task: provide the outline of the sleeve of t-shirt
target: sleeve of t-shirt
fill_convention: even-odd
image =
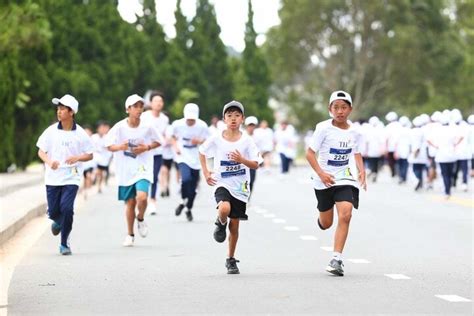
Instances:
[[[109,147],[109,146],[117,144],[117,137],[118,129],[117,125],[114,125],[108,132],[105,137],[104,142],[105,147]]]
[[[318,124],[313,134],[309,147],[315,152],[319,152],[319,151],[324,140],[325,134],[325,129],[323,128]]]
[[[50,130],[49,128],[44,131],[43,132],[38,139],[36,146],[44,152],[49,152],[50,148],[49,130]]]
[[[94,146],[91,137],[84,131],[82,131],[81,136],[82,141],[81,142],[81,150],[85,153],[90,154],[94,152]]]
[[[263,164],[263,159],[255,142],[253,139],[249,138],[248,146],[247,150],[248,154],[248,160],[253,161],[258,161],[256,162],[260,165],[262,162]]]
[[[161,145],[164,143],[164,140],[162,135],[158,133],[156,128],[150,127],[149,132],[149,136],[151,141],[154,142],[156,141],[157,142]]]
[[[358,131],[356,132],[355,141],[354,150],[354,154],[359,154],[361,151],[361,144],[363,140],[362,134]]]
[[[205,142],[199,146],[199,152],[209,158],[213,157],[215,156],[216,146],[215,141],[215,137],[211,136],[212,137],[207,138]]]

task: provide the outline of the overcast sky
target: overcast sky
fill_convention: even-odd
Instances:
[[[217,19],[221,29],[221,38],[225,45],[231,46],[236,50],[240,52],[244,49],[244,36],[245,24],[247,20],[248,0],[209,0],[214,6],[216,11]],[[254,26],[257,33],[261,34],[257,39],[257,45],[263,43],[265,39],[263,34],[271,27],[280,23],[278,15],[278,10],[280,5],[279,0],[252,0],[252,4],[254,12]],[[175,37],[174,23],[175,23],[174,13],[176,6],[176,0],[156,0],[157,19],[164,28],[165,33],[171,38]],[[136,18],[135,13],[141,15],[141,6],[137,0],[119,0],[119,4],[118,8],[121,15],[127,22],[134,22]],[[195,15],[196,5],[196,0],[181,0],[181,8],[183,13],[189,20]]]

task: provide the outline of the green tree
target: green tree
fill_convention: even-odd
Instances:
[[[202,118],[207,120],[212,114],[219,113],[223,105],[232,99],[232,92],[233,90],[230,70],[227,59],[227,54],[223,43],[220,38],[220,28],[217,22],[214,7],[210,4],[208,0],[199,0],[197,4],[196,14],[191,23],[193,29],[191,36],[190,56],[193,58],[195,67],[190,67],[190,74],[192,79],[189,83],[189,89],[196,91],[199,95],[199,99],[197,103],[200,105]]]

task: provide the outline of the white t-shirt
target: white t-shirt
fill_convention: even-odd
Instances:
[[[396,144],[395,151],[399,159],[408,159],[410,152],[411,138],[410,140],[411,134],[411,129],[407,127],[401,127],[399,130],[399,136],[398,140]]]
[[[397,143],[400,136],[399,137],[399,132],[402,127],[402,125],[397,121],[393,121],[395,122],[390,122],[385,128],[385,132],[387,151],[390,152],[395,152],[396,146]]]
[[[269,152],[273,151],[274,143],[274,134],[272,129],[268,127],[266,128],[256,128],[254,131],[255,138],[256,140],[256,144],[259,149],[262,153]]]
[[[233,197],[247,203],[250,193],[250,189],[249,185],[250,179],[250,174],[248,166],[229,160],[228,155],[237,149],[246,159],[253,161],[261,162],[258,149],[252,138],[247,133],[242,133],[241,138],[233,143],[224,139],[222,134],[212,136],[205,141],[199,148],[199,152],[209,158],[214,158],[213,176],[217,182],[215,189],[222,187],[226,188]]]
[[[165,131],[165,136],[164,141],[162,147],[163,147],[162,151],[162,155],[163,159],[167,160],[171,160],[174,159],[174,150],[173,152],[171,137],[172,139],[172,126],[168,125]]]
[[[459,139],[463,138],[462,139],[460,143],[456,146],[455,151],[456,160],[466,160],[471,159],[471,150],[469,146],[469,139],[470,127],[466,122],[462,121],[460,123],[453,126],[452,127],[455,131],[455,132]]]
[[[275,131],[274,135],[276,146],[276,152],[281,153],[287,157],[292,159],[296,157],[296,147],[298,140],[294,127],[292,125],[288,125],[285,130],[280,128]]]
[[[63,130],[60,122],[51,125],[42,133],[37,142],[36,146],[47,154],[52,161],[59,161],[60,164],[58,169],[54,170],[45,164],[45,185],[59,186],[66,185],[80,185],[83,173],[83,163],[81,162],[71,165],[66,164],[65,161],[72,156],[93,153],[93,145],[90,138],[81,126],[75,123],[71,131],[67,131]]]
[[[185,163],[191,168],[196,170],[200,170],[201,166],[200,166],[198,145],[193,145],[191,142],[193,138],[204,140],[208,138],[209,133],[207,124],[203,121],[199,119],[195,121],[194,125],[190,126],[186,125],[186,119],[182,118],[173,122],[171,126],[172,126],[172,135],[176,138],[178,147],[181,153],[179,155],[175,152],[175,159],[174,157],[176,163]]]
[[[318,162],[323,171],[334,176],[335,180],[334,186],[343,185],[350,185],[358,188],[357,174],[358,175],[354,157],[354,154],[359,153],[359,146],[360,132],[349,122],[350,126],[347,130],[341,129],[332,124],[332,118],[316,125],[316,129],[313,135],[313,138],[310,144],[310,148],[318,154]],[[314,189],[321,190],[327,188],[316,173],[312,176]]]
[[[364,138],[366,142],[366,157],[376,158],[380,157],[384,154],[385,146],[385,136],[383,128],[371,126],[373,125],[370,125],[366,127],[365,137]]]
[[[153,182],[153,154],[150,150],[138,155],[133,154],[129,149],[125,151],[118,151],[114,152],[114,157],[118,186],[130,186],[143,179]],[[128,119],[123,119],[114,125],[110,130],[106,136],[105,145],[108,146],[122,144],[128,140],[130,146],[142,144],[149,145],[153,142],[157,142],[161,144],[161,139],[156,130],[149,125],[145,124],[141,121],[138,127],[134,128],[130,127],[127,122]]]
[[[109,166],[112,156],[112,152],[109,151],[105,145],[105,141],[106,137],[104,134],[102,137],[98,134],[96,133],[91,136],[91,139],[93,143],[94,147],[94,161],[95,161],[97,165],[104,166],[104,167]]]
[[[150,125],[154,128],[155,128],[157,133],[164,138],[166,129],[169,124],[169,118],[163,113],[159,113],[161,114],[157,117],[154,116],[152,111],[150,110],[143,113],[142,114],[140,118],[143,123],[146,124]],[[152,150],[153,155],[162,155],[163,148],[164,147],[160,146],[159,147]]]
[[[428,159],[428,151],[427,144],[424,133],[423,128],[416,127],[411,130],[410,141],[410,145],[411,151],[410,155],[408,159],[409,163],[418,164],[428,164],[429,160]]]
[[[437,146],[438,146],[435,156],[435,161],[439,163],[448,163],[456,161],[455,150],[455,145],[459,138],[457,137],[455,129],[451,126],[447,125],[441,125],[434,134],[431,135],[430,142]]]

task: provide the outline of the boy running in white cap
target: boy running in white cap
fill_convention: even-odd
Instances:
[[[128,97],[125,102],[125,109],[128,114],[127,118],[120,121],[114,125],[107,135],[105,144],[110,151],[114,152],[114,157],[116,168],[117,181],[119,186],[118,191],[118,199],[126,202],[126,220],[128,233],[122,245],[128,247],[133,246],[134,242],[134,222],[136,217],[138,232],[142,237],[146,237],[148,232],[148,228],[144,220],[150,183],[153,181],[153,154],[152,150],[160,146],[162,140],[154,128],[149,125],[143,123],[140,119],[144,106],[144,100],[136,94]],[[139,209],[136,215],[135,208]]]
[[[349,226],[353,207],[357,209],[359,202],[359,190],[357,182],[357,177],[361,187],[366,189],[366,179],[363,161],[358,147],[360,134],[347,119],[352,110],[352,100],[350,95],[343,91],[336,91],[331,94],[329,105],[329,110],[333,118],[317,124],[311,144],[306,153],[307,160],[316,174],[313,178],[313,184],[318,203],[317,207],[319,212],[318,226],[323,230],[329,229],[333,222],[334,205],[336,205],[338,216],[338,223],[335,234],[333,257],[326,269],[330,273],[340,276],[344,276],[342,253],[348,234]],[[358,170],[358,177],[354,176]]]
[[[200,160],[204,176],[208,184],[215,187],[215,198],[217,203],[218,215],[215,224],[214,239],[221,244],[226,238],[227,219],[230,218],[229,226],[230,236],[229,234],[228,257],[226,261],[227,274],[239,274],[240,272],[237,266],[238,261],[234,257],[239,234],[239,226],[240,220],[247,220],[246,207],[250,193],[249,183],[250,179],[249,168],[257,170],[260,159],[258,150],[253,140],[246,133],[242,133],[239,129],[244,120],[244,107],[240,102],[232,101],[223,106],[223,117],[227,127],[224,131],[209,138],[200,148]],[[206,158],[214,158],[214,167],[212,173],[208,170]]]
[[[91,140],[84,130],[75,122],[74,117],[78,110],[79,103],[73,96],[66,94],[61,99],[55,98],[51,102],[57,106],[57,116],[58,122],[50,126],[42,133],[37,142],[38,151],[38,155],[45,164],[45,182],[47,195],[48,213],[49,218],[53,221],[51,228],[53,235],[57,235],[61,232],[61,241],[59,250],[62,255],[70,255],[72,254],[68,239],[72,228],[74,211],[74,203],[82,177],[83,169],[82,162],[90,161],[93,157],[93,146]]]
[[[191,103],[187,103],[183,109],[184,118],[177,120],[172,123],[171,133],[173,138],[173,146],[176,154],[175,159],[178,166],[181,177],[181,193],[182,201],[175,210],[175,215],[178,217],[186,206],[187,209],[185,213],[188,221],[193,221],[192,209],[196,195],[196,190],[199,179],[200,164],[198,146],[203,143],[208,136],[208,127],[206,123],[199,119],[199,108],[197,104]]]

